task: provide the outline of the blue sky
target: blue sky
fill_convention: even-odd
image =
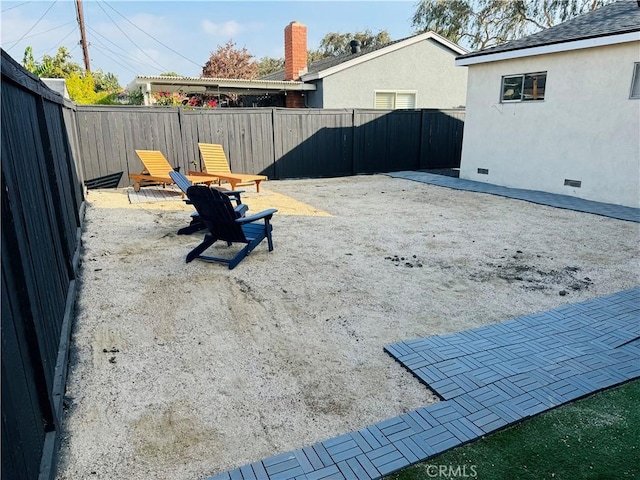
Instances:
[[[86,0],[82,2],[92,70],[115,73],[124,87],[137,75],[156,75],[170,70],[188,76],[199,76],[212,51],[232,39],[238,48],[244,47],[258,59],[266,56],[284,58],[284,27],[295,20],[307,25],[308,49],[317,49],[322,38],[329,32],[347,33],[370,29],[373,33],[386,29],[393,40],[413,35],[411,19],[416,9],[417,0],[378,1],[374,0],[348,1],[296,1],[274,0],[219,2],[215,1],[160,1]],[[42,1],[23,1],[0,2],[1,38],[2,48],[18,62],[22,62],[25,47],[31,46],[37,61],[45,54],[54,55],[59,46],[65,45],[72,53],[72,60],[84,66],[74,0]]]

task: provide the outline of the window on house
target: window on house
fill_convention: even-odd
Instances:
[[[538,73],[531,73],[506,76],[502,77],[501,102],[539,101],[544,100],[547,72],[540,72]]]
[[[390,110],[395,109],[414,109],[416,104],[416,91],[375,91],[375,103],[374,108],[379,109],[386,109]]]
[[[633,73],[631,89],[630,98],[640,98],[640,62],[636,62],[634,65],[634,69]]]

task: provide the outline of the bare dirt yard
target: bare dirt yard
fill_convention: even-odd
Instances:
[[[201,241],[203,233],[179,237],[175,232],[188,223],[191,208],[179,199],[130,205],[126,190],[90,191],[85,217],[79,296],[77,302],[58,479],[198,479],[364,427],[438,400],[430,391],[382,350],[385,345],[399,341],[468,329],[630,288],[640,283],[639,224],[483,194],[453,190],[381,175],[342,178],[264,182],[259,193],[249,186],[243,199],[253,213],[271,206],[279,210],[272,220],[275,249],[269,253],[265,241],[233,271],[224,265],[196,261],[186,265],[184,256]],[[230,250],[224,243],[215,249],[223,256]]]

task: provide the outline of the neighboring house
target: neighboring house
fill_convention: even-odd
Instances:
[[[184,103],[188,103],[189,98],[198,99],[197,107],[206,104],[206,99],[214,99],[217,105],[223,107],[276,107],[285,106],[285,101],[288,93],[303,92],[316,88],[302,82],[211,78],[159,76],[137,76],[127,85],[127,90],[132,91],[140,90],[144,96],[144,105],[150,105],[158,103],[158,96],[168,93],[175,94],[180,98],[184,97]]]
[[[316,88],[305,93],[304,106],[319,108],[374,108],[387,109],[410,108],[452,108],[464,106],[466,94],[467,72],[455,67],[455,57],[467,51],[433,32],[424,33],[376,47],[360,48],[356,42],[352,42],[352,53],[326,58],[307,65],[306,26],[297,22],[291,22],[285,29],[285,70],[265,76],[263,80],[284,80],[301,81]]]
[[[127,90],[141,89],[147,106],[156,102],[158,94],[166,92],[202,98],[217,98],[217,105],[247,107],[272,106],[330,108],[396,109],[405,108],[454,108],[464,106],[467,86],[467,71],[455,67],[455,57],[467,51],[431,31],[379,46],[361,49],[355,44],[350,54],[326,58],[307,65],[307,27],[299,22],[291,22],[285,29],[285,69],[255,80],[178,77],[152,76],[138,76],[128,85]]]
[[[575,196],[596,201],[640,207],[640,6],[637,1],[622,0],[527,37],[488,49],[470,53],[457,58],[456,65],[468,67],[468,89],[460,177],[499,185]]]

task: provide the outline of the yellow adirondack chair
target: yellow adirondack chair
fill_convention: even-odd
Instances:
[[[219,185],[223,182],[227,182],[231,184],[231,189],[235,191],[237,186],[242,186],[256,184],[256,191],[259,192],[260,181],[266,180],[268,176],[236,173],[232,173],[225,153],[221,144],[198,143],[203,163],[203,172],[190,171],[189,175],[196,175],[205,173],[218,178]]]
[[[134,150],[145,167],[140,174],[130,174],[129,178],[135,182],[133,186],[135,191],[139,191],[141,186],[155,184],[169,185],[175,183],[168,173],[175,170],[162,153],[156,150]],[[204,184],[208,185],[219,180],[217,178],[209,175],[196,174],[186,176],[192,184]]]

